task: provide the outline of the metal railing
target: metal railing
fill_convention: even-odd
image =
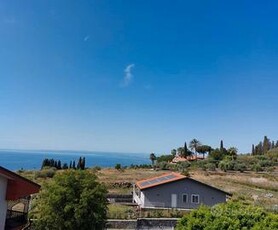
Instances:
[[[27,213],[11,210],[7,210],[6,221],[6,225],[5,230],[7,230],[21,226],[25,225],[28,221]]]

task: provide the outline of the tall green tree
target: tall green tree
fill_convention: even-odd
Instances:
[[[263,147],[262,152],[262,154],[266,154],[270,149],[271,147],[271,143],[269,139],[266,137],[268,136],[264,136],[263,144],[262,149]]]
[[[220,151],[223,151],[224,147],[223,140],[221,140],[220,143]]]
[[[78,229],[87,230],[94,230],[103,229],[107,215],[107,201],[106,197],[107,191],[104,185],[99,183],[96,176],[88,171],[74,170],[67,170],[62,173],[56,174],[52,180],[44,185],[43,189],[40,193],[34,207],[34,217],[36,221],[34,226],[36,230],[43,230],[47,229],[56,230],[74,230]]]
[[[201,142],[194,138],[194,139],[191,140],[189,146],[189,148],[193,151],[194,151],[196,158],[197,161],[197,153],[196,148],[200,146],[201,144]]]

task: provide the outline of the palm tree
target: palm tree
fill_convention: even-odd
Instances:
[[[189,148],[193,151],[194,150],[196,158],[197,161],[197,155],[196,148],[201,145],[201,142],[194,138],[194,139],[190,141]]]
[[[156,161],[156,157],[154,153],[151,153],[150,155],[150,159],[152,163],[153,166],[154,164],[155,159]]]

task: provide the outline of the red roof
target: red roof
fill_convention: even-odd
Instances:
[[[141,180],[136,183],[137,187],[139,187],[141,190],[156,186],[163,184],[165,184],[171,182],[176,181],[187,178],[187,177],[178,173],[172,172],[170,173],[164,174],[160,176],[154,177],[149,179]]]
[[[17,199],[25,197],[35,193],[38,193],[40,189],[40,185],[37,184],[11,171],[0,166],[0,176],[4,177],[8,179],[7,185],[6,196],[6,200],[17,200]]]

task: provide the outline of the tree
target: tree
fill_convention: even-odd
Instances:
[[[184,155],[187,155],[188,150],[186,141],[184,144]]]
[[[184,148],[183,147],[179,147],[177,150],[177,152],[179,156],[183,156]]]
[[[60,160],[58,160],[57,167],[57,169],[62,169],[62,165]]]
[[[86,161],[84,156],[81,161],[81,169],[84,170],[85,169]]]
[[[203,154],[203,158],[205,158],[205,154],[208,153],[210,153],[212,150],[211,146],[205,145],[199,145],[201,146],[197,146],[196,149],[197,152]]]
[[[278,148],[278,141],[277,139],[275,146],[275,148]]]
[[[267,136],[264,136],[263,144],[262,149],[262,154],[266,154],[270,149],[271,147],[271,143],[269,139],[268,140]]]
[[[80,156],[77,164],[77,169],[81,169],[82,162],[82,158]]]
[[[176,149],[172,149],[171,152],[171,154],[175,157],[177,153],[177,150]]]
[[[64,163],[62,167],[62,169],[68,169],[68,164],[66,163]]]
[[[255,155],[255,148],[253,143],[252,146],[252,155]]]
[[[152,163],[153,166],[156,159],[156,157],[154,153],[151,153],[150,155],[150,159]]]
[[[237,155],[238,149],[235,147],[231,147],[227,150],[227,154],[232,157],[233,160],[235,160]]]
[[[192,139],[194,140],[191,140],[189,146],[192,151],[194,150],[196,158],[197,161],[197,155],[196,148],[201,145],[201,142],[196,139]]]
[[[45,184],[45,186],[39,195],[34,207],[34,218],[38,221],[34,222],[36,230],[52,229],[57,230],[64,229],[73,230],[77,229],[94,230],[103,229],[107,214],[107,198],[106,200],[107,191],[104,185],[99,183],[96,176],[88,171],[74,170],[67,170],[62,173],[57,174],[50,182]]]
[[[216,161],[219,161],[223,159],[224,158],[224,154],[222,150],[221,152],[219,148],[217,148],[212,151],[211,152],[209,155],[210,158]]]
[[[223,151],[224,147],[223,140],[221,140],[220,145],[220,151]]]

